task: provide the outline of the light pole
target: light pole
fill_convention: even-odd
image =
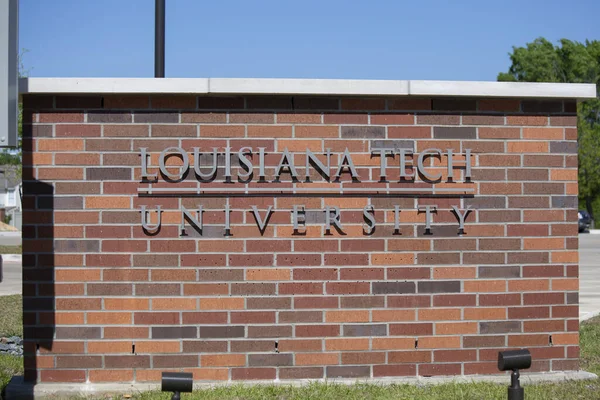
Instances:
[[[155,0],[155,78],[165,78],[165,0]]]

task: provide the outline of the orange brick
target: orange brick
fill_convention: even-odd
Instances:
[[[219,355],[201,355],[201,364],[203,367],[228,366],[244,366],[246,363],[246,356],[243,354],[221,354]]]
[[[37,179],[44,180],[79,180],[83,179],[83,168],[37,168]]]
[[[420,337],[419,340],[418,345],[420,349],[433,349],[456,348],[461,348],[461,341],[460,336],[451,336],[449,337]]]
[[[353,310],[351,311],[330,311],[326,312],[326,322],[368,322],[370,317],[369,316],[369,310]]]
[[[131,209],[131,197],[103,196],[99,196],[97,197],[85,197],[85,208],[115,209]]]
[[[56,153],[55,156],[55,165],[100,165],[100,154],[92,153]]]
[[[389,350],[410,349],[414,349],[415,343],[414,338],[373,338],[372,349]]]
[[[578,170],[576,169],[551,169],[550,172],[550,176],[552,181],[577,181],[578,179]]]
[[[523,238],[523,250],[556,250],[565,248],[565,243],[564,238]]]
[[[60,312],[56,312],[54,316],[54,322],[58,325],[69,325],[84,324],[84,313],[76,312],[66,312],[64,313]]]
[[[194,368],[192,369],[185,369],[184,372],[193,373],[193,381],[200,381],[204,380],[208,381],[225,380],[229,379],[229,368]]]
[[[23,164],[27,165],[29,164],[33,166],[38,165],[53,165],[52,157],[52,153],[23,153]]]
[[[277,237],[283,237],[287,238],[291,237],[312,238],[322,238],[322,232],[320,226],[305,226],[307,227],[300,226],[298,234],[294,236],[294,230],[292,226],[277,226]],[[333,227],[332,232],[336,230]],[[253,228],[256,230],[256,227]]]
[[[573,279],[552,279],[552,290],[555,291],[577,291],[579,288],[579,281],[578,277]]]
[[[281,269],[274,268],[270,269],[248,269],[246,272],[246,280],[271,281],[276,281],[291,280],[291,273],[290,269]]]
[[[195,310],[197,307],[197,300],[194,298],[153,298],[152,301],[152,310]]]
[[[575,345],[579,344],[579,333],[562,333],[558,334],[553,334],[552,337],[552,341],[554,345]]]
[[[506,308],[464,308],[464,320],[502,320],[506,319]]]
[[[563,210],[524,210],[523,219],[524,222],[542,222],[561,221],[565,221],[565,214]]]
[[[133,341],[121,341],[111,340],[109,341],[88,341],[87,346],[87,352],[95,354],[103,354],[126,353],[131,353],[132,351]]]
[[[324,206],[336,206],[342,209],[362,209],[368,204],[369,200],[366,198],[355,198],[349,197],[345,198],[331,197],[325,197],[324,200]],[[342,224],[343,226],[343,219]]]
[[[149,299],[145,298],[105,298],[104,301],[104,308],[107,310],[149,310]]]
[[[478,322],[464,322],[460,323],[435,323],[435,335],[466,334],[473,334],[477,333],[478,327]]]
[[[36,358],[36,368],[54,368],[54,356],[42,356],[38,355]]]
[[[477,280],[475,281],[464,281],[463,286],[465,292],[502,292],[506,291],[506,280]]]
[[[325,347],[327,351],[353,350],[369,350],[369,339],[325,339]]]
[[[247,125],[247,136],[250,137],[276,138],[283,137],[292,137],[292,126],[278,125],[269,126],[265,125]]]
[[[323,150],[322,141],[320,140],[303,140],[285,139],[281,139],[277,141],[277,150],[281,152],[282,151],[287,148],[291,152],[300,152],[305,153],[306,149],[308,149],[317,154]],[[305,166],[305,156],[303,153],[302,157],[303,161],[299,165]]]
[[[113,324],[124,325],[132,323],[132,317],[131,313],[125,312],[121,313],[109,312],[103,312],[91,313],[90,311],[87,315],[87,323],[96,325]]]
[[[97,269],[57,269],[55,273],[57,283],[58,282],[71,282],[78,281],[82,282],[97,281],[101,280],[101,270]]]
[[[405,321],[414,321],[416,318],[416,314],[415,310],[372,310],[372,322]]]
[[[509,153],[547,153],[549,150],[549,143],[546,141],[542,142],[534,141],[529,142],[525,141],[510,142],[510,140],[507,144],[507,148]]]
[[[339,364],[339,353],[295,353],[295,365],[335,365]]]
[[[418,320],[423,321],[449,320],[461,320],[461,309],[427,309],[423,308],[418,310]]]
[[[508,280],[508,288],[510,292],[540,291],[545,291],[549,289],[549,279],[522,279],[518,280]]]
[[[209,253],[213,252],[217,253],[234,252],[244,252],[244,242],[241,240],[205,240],[203,239],[198,241],[197,245],[198,249],[198,253]],[[174,214],[176,217],[173,223],[179,223],[181,219],[181,213],[179,212]]]
[[[79,151],[84,150],[84,141],[81,139],[36,139],[37,145],[37,151]]]
[[[537,139],[560,140],[564,140],[564,132],[563,128],[523,128],[523,139]]]
[[[578,195],[578,183],[576,182],[574,183],[567,183],[566,186],[565,194],[568,195]]]
[[[414,254],[410,253],[371,253],[371,265],[384,265],[388,266],[393,265],[405,265],[414,263]]]
[[[137,369],[136,372],[136,381],[141,382],[157,382],[161,380],[161,376],[162,372],[169,372],[164,370],[164,369],[160,371],[156,370],[145,370]]]
[[[295,137],[302,138],[306,137],[321,138],[326,138],[339,137],[339,126],[306,126],[296,125],[295,128]]]
[[[176,353],[180,352],[180,341],[163,341],[156,340],[152,341],[142,341],[136,342],[136,352],[141,354],[148,353]]]
[[[200,301],[200,309],[205,310],[225,310],[244,309],[245,305],[244,298],[202,298]]]
[[[435,267],[433,273],[434,279],[472,279],[476,277],[477,271],[477,267]]]
[[[129,382],[133,381],[133,370],[122,369],[118,370],[89,370],[89,378],[90,382]]]
[[[221,125],[200,125],[200,137],[244,137],[245,133],[244,126],[232,125],[233,126]]]
[[[504,236],[504,226],[499,224],[495,225],[468,225],[465,227],[466,231],[464,237],[500,237]]]
[[[551,253],[551,262],[554,263],[577,263],[579,260],[579,255],[577,251],[565,251],[561,252],[559,251],[555,251]]]

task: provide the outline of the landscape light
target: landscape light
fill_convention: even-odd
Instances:
[[[161,387],[161,391],[166,392],[173,392],[172,400],[180,400],[181,398],[180,393],[185,392],[191,393],[193,389],[193,377],[192,373],[184,373],[166,372],[162,373]]]
[[[508,400],[524,400],[524,390],[520,385],[519,377],[520,377],[519,369],[526,369],[530,368],[532,360],[529,350],[525,349],[521,350],[516,350],[499,352],[498,357],[498,369],[501,371],[505,371],[512,370],[511,379],[511,384],[508,388]]]

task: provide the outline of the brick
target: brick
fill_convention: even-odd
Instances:
[[[252,367],[255,366],[289,366],[293,365],[293,354],[249,354],[248,357],[248,365]]]
[[[201,360],[201,365],[204,367],[217,367],[226,366],[230,367],[241,366],[246,366],[246,356],[242,354],[230,354],[208,355],[204,355],[204,354],[200,356]]]
[[[410,336],[429,335],[433,334],[433,323],[404,323],[402,324],[390,324],[389,332],[391,336]]]
[[[327,366],[326,369],[326,378],[348,378],[369,377],[371,373],[370,371],[371,367],[367,366]]]
[[[476,128],[472,127],[434,127],[434,138],[443,139],[474,139],[477,137],[477,133]]]
[[[341,126],[341,138],[352,139],[368,138],[370,139],[385,138],[385,127],[367,126]]]
[[[318,379],[323,378],[323,368],[317,367],[306,367],[302,368],[279,368],[279,379]]]
[[[231,371],[231,378],[234,380],[272,380],[276,378],[276,368],[233,368]]]

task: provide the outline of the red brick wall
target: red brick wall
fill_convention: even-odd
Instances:
[[[161,370],[192,370],[196,380],[221,380],[460,375],[496,373],[497,350],[526,347],[532,351],[535,371],[578,370],[577,138],[574,102],[507,99],[447,99],[288,97],[98,96],[24,96],[24,313],[27,378],[45,382],[158,381]],[[228,189],[244,187],[244,183],[222,184],[223,167],[214,183],[198,183],[192,172],[182,183],[160,183],[153,187],[221,188],[232,196],[176,197],[141,197],[140,147],[149,148],[151,171],[155,173],[159,151],[174,145],[186,149],[265,147],[268,181],[286,146],[293,153],[300,176],[304,176],[304,149],[320,153],[331,147],[334,166],[346,146],[350,150],[361,183],[352,183],[348,172],[337,182],[316,182],[295,187],[365,188],[363,195],[235,195]],[[453,149],[458,164],[467,148],[472,150],[472,180],[464,182],[464,168],[455,169],[455,182],[445,183],[447,158],[427,159],[430,171],[443,173],[443,182],[398,182],[398,156],[388,159],[388,183],[379,183],[379,157],[370,157],[371,148],[380,146],[412,148],[416,154],[428,148]],[[187,224],[188,236],[180,237],[181,208],[204,207],[202,234]],[[153,211],[161,204],[162,228],[154,236],[140,227],[142,205]],[[386,189],[400,187],[417,189],[440,188],[453,189],[445,194],[382,196]],[[343,232],[324,230],[324,207],[340,206]],[[293,205],[305,205],[307,228],[295,235],[290,219]],[[363,207],[374,206],[377,228],[372,235],[365,234]],[[417,207],[436,204],[431,235],[424,234],[425,216]],[[461,236],[451,207],[472,208]],[[250,182],[250,191],[270,187],[291,188],[290,174],[284,173],[279,184]],[[250,206],[256,205],[263,219],[270,205],[274,210],[262,235]],[[224,236],[225,202],[230,206],[231,236]],[[400,232],[394,232],[394,205],[400,206]],[[240,169],[236,157],[232,161],[234,182]]]

